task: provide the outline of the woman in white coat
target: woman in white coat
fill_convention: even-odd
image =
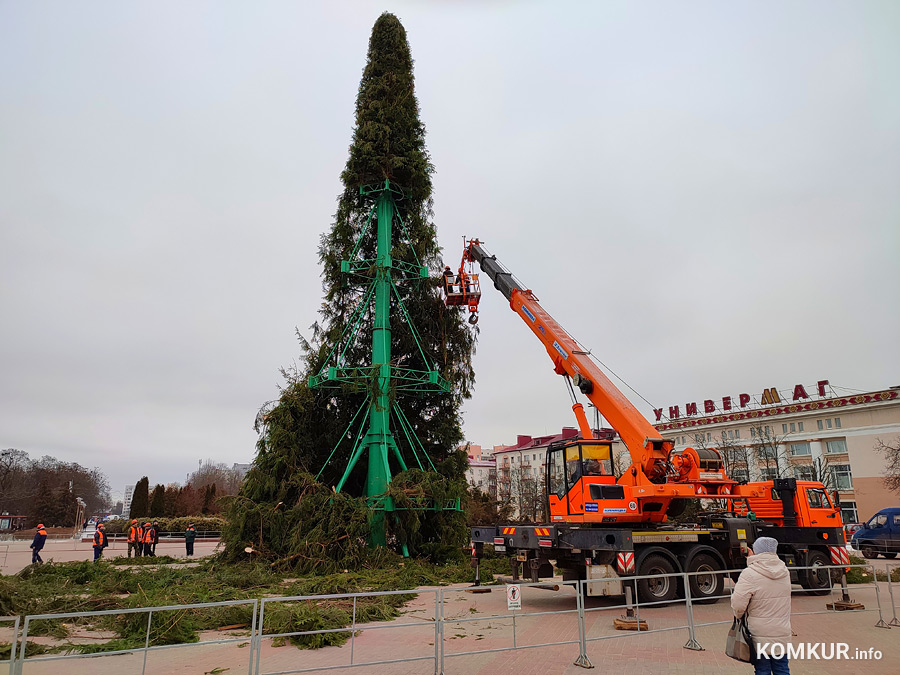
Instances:
[[[748,627],[757,648],[765,647],[764,655],[757,659],[755,670],[756,675],[789,675],[787,648],[791,640],[791,584],[789,571],[784,563],[777,556],[778,541],[770,537],[760,537],[754,542],[752,552],[747,561],[747,568],[742,571],[732,594],[731,603],[735,616],[739,618],[745,614],[748,618]],[[773,658],[773,652],[781,658]]]

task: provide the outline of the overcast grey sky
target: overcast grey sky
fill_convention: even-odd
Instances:
[[[254,457],[253,417],[261,404],[278,396],[279,370],[299,356],[293,328],[308,332],[322,297],[316,253],[319,234],[330,227],[352,130],[354,102],[372,24],[385,8],[397,14],[407,30],[416,64],[417,91],[435,174],[435,218],[448,263],[457,265],[463,235],[476,236],[535,292],[555,318],[652,403],[662,406],[829,379],[833,385],[868,390],[899,384],[897,338],[900,327],[900,2],[879,2],[277,2],[0,2],[0,445],[104,468],[117,491],[146,473],[154,483],[183,479],[200,458],[243,463]],[[475,396],[466,406],[465,431],[471,441],[487,445],[513,441],[517,433],[544,434],[573,423],[566,390],[542,348],[490,287],[483,301]]]

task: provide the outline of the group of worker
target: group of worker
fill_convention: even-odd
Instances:
[[[127,557],[131,558],[134,551],[136,557],[148,556],[155,557],[155,552],[159,537],[159,524],[156,520],[152,524],[148,521],[141,526],[136,518],[131,521],[127,539],[128,547]],[[32,553],[32,564],[43,564],[40,552],[46,544],[47,532],[43,523],[37,525],[35,536],[30,546]],[[93,561],[95,562],[103,556],[103,551],[110,544],[102,522],[97,524],[97,528],[93,536],[92,545],[94,554]],[[193,556],[196,532],[193,524],[189,524],[184,536],[185,540],[186,556]]]
[[[155,557],[155,552],[159,537],[159,525],[156,520],[152,524],[148,521],[141,526],[136,518],[131,521],[128,533],[127,542],[128,548],[127,557],[131,558],[134,551],[135,557],[140,557],[144,556]]]

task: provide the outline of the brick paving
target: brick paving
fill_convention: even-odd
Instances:
[[[623,633],[612,630],[612,620],[624,612],[609,606],[617,603],[604,599],[589,599],[586,617],[587,638],[606,638],[588,642],[587,653],[597,672],[631,675],[669,673],[697,675],[750,674],[752,668],[727,658],[723,652],[728,623],[697,627],[695,634],[704,651],[685,650],[688,634],[684,605],[644,609],[641,613],[652,629],[673,628],[659,633]],[[584,674],[585,670],[573,664],[579,653],[578,644],[456,656],[460,652],[506,648],[513,645],[512,619],[508,615],[503,588],[481,595],[465,593],[460,585],[445,590],[444,674],[518,675]],[[434,626],[435,602],[433,593],[423,593],[405,607],[402,616],[392,622],[371,624],[372,629],[358,632],[352,644],[315,650],[300,650],[288,645],[274,648],[268,639],[262,643],[261,674],[348,664],[352,647],[354,662],[425,656],[423,661],[337,669],[328,672],[385,675],[434,674],[435,635]],[[883,652],[882,661],[792,661],[791,673],[832,675],[862,672],[871,675],[900,673],[900,629],[875,629],[877,617],[874,588],[853,586],[850,593],[870,611],[795,615],[793,622],[797,642],[846,642],[852,650],[874,648]],[[538,617],[516,616],[516,643],[521,646],[578,639],[574,597],[571,588],[556,592],[524,587],[522,612],[556,612]],[[228,645],[191,645],[175,649],[153,651],[148,654],[146,673],[165,674],[250,673],[250,649],[247,639]],[[125,675],[142,672],[143,653],[62,661],[26,663],[22,675]],[[726,601],[695,607],[695,623],[730,622],[730,610]],[[794,594],[794,612],[824,612],[828,598]],[[891,618],[886,590],[881,594],[887,622]],[[229,636],[210,632],[201,639],[218,639]],[[450,619],[476,619],[456,624]]]

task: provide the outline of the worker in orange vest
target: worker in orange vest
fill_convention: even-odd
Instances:
[[[127,538],[128,546],[128,556],[130,559],[133,549],[135,553],[135,557],[141,557],[143,546],[143,530],[136,519],[132,519]]]
[[[93,540],[94,558],[94,562],[95,562],[102,557],[103,551],[108,545],[108,539],[105,533],[103,523],[98,523],[96,532],[95,532]]]
[[[155,541],[155,532],[150,522],[146,522],[143,527],[143,555],[147,556],[156,557],[152,550],[152,546]]]
[[[39,554],[45,544],[47,536],[47,532],[43,524],[38,524],[34,539],[30,547],[33,551],[32,556],[32,564],[42,564],[43,560]]]

